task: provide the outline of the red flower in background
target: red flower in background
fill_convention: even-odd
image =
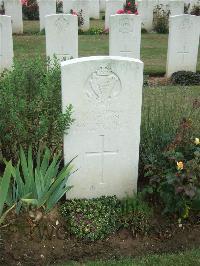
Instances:
[[[117,11],[117,14],[124,14],[126,12],[122,9],[121,9]]]
[[[28,6],[28,0],[21,0],[22,5]]]

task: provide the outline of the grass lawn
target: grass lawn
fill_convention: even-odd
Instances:
[[[141,53],[141,58],[145,65],[144,71],[148,74],[161,74],[165,73],[166,60],[167,56],[167,47],[168,35],[151,33],[152,34],[142,34]],[[28,56],[32,57],[38,54],[45,56],[45,36],[38,33],[39,29],[39,21],[24,21],[24,35],[14,36],[14,48],[15,58],[18,59]],[[79,56],[81,57],[85,56],[104,55],[108,55],[109,51],[109,35],[79,35]],[[103,27],[103,20],[91,20],[91,27]],[[199,53],[197,70],[200,71],[200,53]]]
[[[104,261],[94,262],[88,262],[83,264],[73,263],[68,263],[60,265],[59,266],[79,265],[92,266],[108,266],[112,265],[123,266],[199,266],[200,264],[200,250],[198,249],[196,250],[188,251],[175,254],[159,255],[149,255],[141,258],[133,259],[123,259],[119,261],[110,261],[102,262]]]

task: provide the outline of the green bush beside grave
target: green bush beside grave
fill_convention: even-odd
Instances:
[[[69,106],[64,114],[62,114],[61,101],[61,89],[60,68],[56,61],[51,68],[49,63],[39,58],[35,59],[26,59],[22,62],[16,62],[13,67],[12,71],[8,71],[2,74],[0,78],[0,114],[0,161],[4,160],[3,159],[16,161],[18,158],[19,144],[26,150],[31,143],[33,147],[33,151],[37,150],[40,144],[47,145],[51,151],[56,150],[57,152],[62,151],[63,139],[63,135],[69,128],[73,121],[72,117],[72,106]]]

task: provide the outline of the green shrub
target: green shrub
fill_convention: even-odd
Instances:
[[[141,33],[145,34],[149,32],[144,28],[142,28],[141,31]]]
[[[170,12],[168,9],[167,11],[163,9],[163,5],[161,4],[162,5],[157,5],[155,9],[154,10],[154,14],[153,27],[156,32],[159,33],[163,34],[168,33],[169,29],[169,18]]]
[[[199,138],[196,137],[192,123],[191,119],[183,119],[178,128],[174,139],[164,150],[156,167],[153,165],[149,165],[147,174],[150,180],[151,191],[157,194],[163,205],[163,213],[177,214],[180,218],[188,218],[190,210],[200,210],[200,143]]]
[[[5,15],[5,11],[4,4],[3,0],[0,4],[0,15]]]
[[[200,16],[200,2],[194,5],[193,6],[191,9],[191,10],[190,14],[193,15]]]
[[[196,85],[200,85],[200,73],[197,73],[189,71],[180,71],[173,73],[171,77],[171,82],[174,84],[178,84],[184,86]]]
[[[73,121],[71,117],[72,113],[72,106],[69,106],[64,114],[62,114],[61,99],[61,75],[59,66],[55,61],[55,64],[47,69],[47,64],[41,59],[24,59],[24,61],[15,63],[12,71],[5,72],[0,78],[0,114],[0,162],[4,158],[8,161],[10,160],[17,161],[19,148],[20,144],[26,151],[31,143],[33,147],[33,151],[37,150],[41,143],[45,144],[49,147],[51,151],[56,150],[57,152],[62,151],[63,141],[63,135],[69,128]]]
[[[131,230],[134,234],[144,234],[144,235],[148,233],[150,229],[150,227],[152,216],[152,210],[147,203],[147,202],[144,201],[142,193],[137,194],[131,197],[124,198],[121,202],[121,212],[120,221],[121,227],[127,228]]]
[[[149,165],[157,165],[161,160],[161,155],[165,149],[167,145],[169,145],[175,137],[177,129],[177,126],[184,117],[188,117],[195,121],[194,125],[194,134],[199,135],[200,113],[200,100],[199,96],[200,90],[200,86],[192,89],[185,89],[181,87],[167,87],[162,87],[158,88],[150,87],[144,89],[144,93],[142,111],[141,136],[140,147],[139,174],[140,180],[138,181],[143,184],[149,181],[144,177]]]
[[[67,186],[67,181],[72,171],[73,167],[70,162],[63,167],[61,165],[61,158],[60,154],[51,154],[50,150],[46,147],[38,150],[36,159],[34,160],[32,152],[32,147],[30,146],[26,156],[24,149],[20,148],[20,159],[17,166],[12,166],[12,171],[13,181],[10,187],[8,195],[6,202],[8,206],[16,205],[16,212],[19,213],[21,207],[27,207],[32,206],[38,209],[43,207],[47,212],[51,210],[65,193],[71,189],[71,187]]]
[[[23,4],[22,9],[24,18],[30,20],[39,20],[39,8],[36,0],[27,0],[27,3],[25,4]]]
[[[9,211],[13,209],[15,205],[14,203],[9,209],[8,207],[7,209],[6,202],[8,197],[10,185],[11,183],[12,170],[12,166],[11,162],[8,162],[6,167],[4,173],[2,177],[0,177],[0,225],[3,223],[5,218]]]
[[[61,0],[57,0],[56,3],[56,13],[63,13],[63,1]]]
[[[94,199],[81,199],[67,200],[65,204],[61,207],[61,211],[62,215],[66,218],[66,224],[68,229],[70,233],[74,234],[76,237],[92,241],[105,238],[108,234],[113,233],[118,227],[118,220],[120,213],[120,203],[115,196],[113,197],[102,197]]]
[[[82,31],[84,30],[79,29],[79,35],[98,35],[107,34],[108,32],[103,29],[99,27],[94,27],[96,28],[91,28],[88,30],[86,31]]]

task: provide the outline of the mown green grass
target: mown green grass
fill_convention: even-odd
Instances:
[[[150,74],[161,74],[165,73],[166,65],[167,54],[167,50],[168,34],[160,34],[150,33],[148,34],[142,34],[141,51],[141,60],[144,61],[145,66],[144,69],[145,73]],[[45,37],[46,36],[39,34],[39,21],[24,21],[24,35],[14,36],[14,50],[16,59],[20,59],[27,56],[32,57],[39,54],[40,55],[45,56]],[[81,57],[85,56],[104,55],[109,55],[109,35],[101,35],[97,36],[91,35],[79,35],[79,56]],[[102,20],[91,20],[91,27],[102,27],[103,29],[104,21]],[[200,71],[200,53],[199,53],[197,70]]]
[[[80,263],[71,262],[63,264],[58,265],[61,266],[67,266],[71,265],[78,266],[76,265],[95,266],[109,266],[113,265],[120,266],[199,266],[200,264],[200,249],[196,249],[190,251],[182,252],[175,254],[152,255],[150,255],[136,259],[128,258],[122,259],[118,261],[111,260],[109,261],[104,261],[88,262],[80,264]]]

